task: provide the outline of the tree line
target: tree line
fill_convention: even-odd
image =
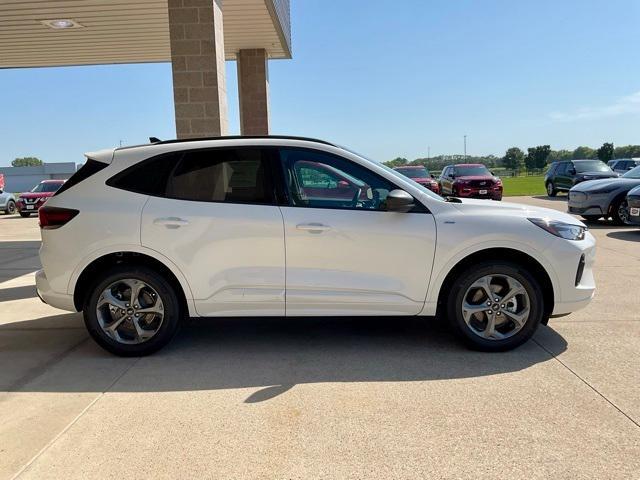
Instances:
[[[573,150],[552,150],[549,145],[541,145],[528,148],[526,153],[518,147],[512,147],[506,150],[504,156],[500,157],[493,155],[484,156],[462,155],[442,155],[429,158],[417,158],[411,161],[403,157],[399,157],[383,163],[388,166],[393,167],[407,165],[423,165],[432,172],[438,172],[448,165],[456,163],[481,163],[490,168],[496,168],[500,167],[510,170],[520,171],[525,170],[542,170],[549,164],[557,161],[583,159],[599,159],[605,162],[617,158],[629,158],[640,157],[640,145],[631,145],[616,147],[611,143],[605,143],[599,148],[595,149],[585,146],[580,146]]]

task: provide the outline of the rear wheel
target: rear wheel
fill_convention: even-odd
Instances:
[[[550,197],[554,197],[557,195],[557,191],[553,183],[554,182],[549,181],[548,183],[547,181],[546,187],[547,195]]]
[[[527,341],[534,333],[541,322],[544,312],[542,291],[538,283],[532,275],[517,264],[509,262],[487,262],[474,265],[459,275],[454,281],[447,302],[448,319],[455,332],[471,348],[484,351],[503,351],[512,349]]]
[[[16,210],[16,206],[14,201],[13,200],[9,200],[7,203],[4,213],[8,215],[10,215],[14,214]]]
[[[171,340],[177,331],[181,315],[180,306],[176,293],[171,285],[160,275],[149,267],[126,265],[115,267],[104,274],[90,289],[83,308],[85,324],[92,337],[101,347],[114,354],[122,356],[144,356],[159,350]]]
[[[627,200],[623,197],[613,203],[611,209],[611,217],[615,224],[620,225],[631,225],[629,216]]]

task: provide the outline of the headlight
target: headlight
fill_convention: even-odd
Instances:
[[[565,222],[540,218],[529,218],[528,220],[539,227],[556,236],[569,240],[583,240],[585,237],[586,227],[578,225],[565,223]]]

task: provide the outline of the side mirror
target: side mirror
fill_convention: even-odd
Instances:
[[[449,176],[450,178],[455,179],[456,177],[455,173],[451,173]]]
[[[571,175],[575,175],[576,173],[576,169],[574,168],[572,168],[568,170],[568,173]]]
[[[405,213],[411,210],[415,206],[414,199],[411,195],[403,190],[399,189],[394,189],[388,193],[386,198],[387,210],[390,211]]]
[[[337,187],[342,189],[345,188],[349,188],[349,186],[350,186],[348,182],[344,180],[341,180],[337,182]]]

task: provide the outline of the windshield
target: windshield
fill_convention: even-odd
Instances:
[[[592,161],[579,161],[573,162],[577,173],[594,172],[612,172],[611,168],[601,161],[596,160]]]
[[[31,190],[31,192],[38,193],[48,193],[55,192],[60,188],[62,184],[60,183],[41,183],[37,185]]]
[[[640,166],[635,167],[624,174],[622,176],[623,178],[640,179]]]
[[[410,178],[426,178],[430,176],[428,171],[424,166],[419,168],[397,168],[396,171],[401,173],[406,176]]]
[[[455,176],[490,176],[491,174],[487,167],[483,165],[475,165],[471,166],[455,166]]]
[[[441,196],[434,193],[430,190],[414,181],[397,171],[381,163],[374,160],[370,159],[365,156],[360,154],[345,147],[340,146],[338,147],[349,153],[357,156],[361,158],[377,165],[381,167],[386,171],[390,173],[397,178],[399,178],[405,181],[410,181],[416,186],[423,192],[432,198],[438,200],[443,201],[445,200]]]

